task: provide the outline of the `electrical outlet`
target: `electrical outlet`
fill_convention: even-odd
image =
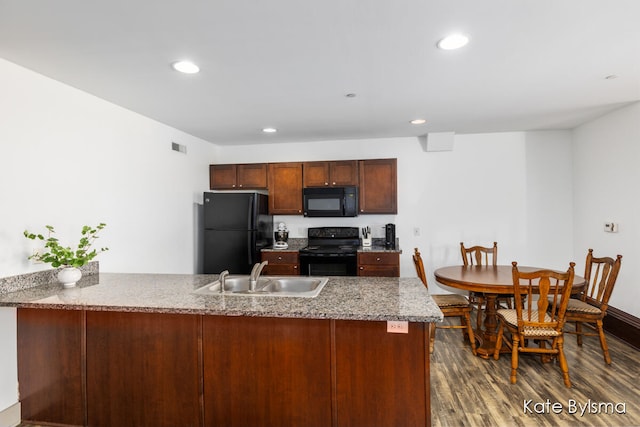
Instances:
[[[617,233],[618,231],[618,224],[613,222],[608,222],[604,224],[604,231],[606,232]]]
[[[408,333],[408,322],[406,321],[387,321],[387,332],[390,333]]]

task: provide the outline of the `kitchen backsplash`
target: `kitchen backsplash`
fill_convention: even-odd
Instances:
[[[5,293],[14,292],[54,282],[57,280],[56,276],[59,269],[51,269],[2,278],[0,278],[0,293]],[[99,261],[93,261],[80,268],[83,273],[83,276],[91,275],[99,273]]]

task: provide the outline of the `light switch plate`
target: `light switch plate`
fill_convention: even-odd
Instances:
[[[387,332],[390,333],[408,333],[408,322],[406,321],[387,321]]]

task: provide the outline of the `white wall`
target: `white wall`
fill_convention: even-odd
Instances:
[[[621,271],[609,304],[640,318],[640,272],[636,267],[640,258],[640,199],[637,192],[640,187],[640,103],[636,103],[618,110],[575,129],[573,146],[574,218],[574,256],[580,260],[580,265],[583,272],[586,253],[589,248],[594,249],[595,256],[608,256],[623,255]],[[614,221],[619,224],[619,233],[604,233],[604,222]]]
[[[97,243],[111,248],[99,257],[101,271],[134,272],[189,273],[195,272],[195,235],[197,204],[202,202],[202,192],[208,188],[208,164],[215,161],[215,147],[211,144],[0,59],[0,199],[2,203],[2,220],[0,224],[0,276],[5,277],[51,267],[33,265],[26,259],[33,244],[22,236],[23,229],[43,231],[46,224],[54,225],[62,242],[76,243],[82,225],[94,225],[102,221],[108,224]],[[16,376],[15,309],[2,308],[0,312],[0,411],[17,402]],[[186,155],[170,150],[172,141],[188,146]]]
[[[523,264],[565,268],[572,259],[571,136],[569,132],[515,132],[492,134],[456,135],[453,152],[424,152],[417,138],[397,138],[348,141],[329,141],[314,143],[259,145],[220,148],[219,160],[225,163],[248,162],[359,159],[394,157],[398,158],[398,215],[362,215],[355,218],[304,218],[300,216],[280,216],[275,219],[286,221],[291,237],[305,237],[307,227],[329,225],[372,226],[375,237],[383,237],[382,226],[388,222],[395,222],[402,250],[401,276],[416,276],[411,256],[414,247],[419,247],[423,255],[428,276],[438,267],[460,262],[459,241],[471,244],[489,244],[498,241],[500,263],[509,263],[514,260]],[[449,291],[439,288],[432,276],[430,285],[436,293]],[[552,214],[546,202],[554,202]],[[414,228],[420,228],[420,236],[414,236]],[[549,217],[554,221],[551,227],[547,221]]]

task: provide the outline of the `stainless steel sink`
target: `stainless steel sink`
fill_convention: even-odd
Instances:
[[[224,293],[220,293],[220,281],[216,281],[208,284],[193,292],[202,295],[256,296],[295,297],[316,297],[321,291],[328,281],[328,277],[301,277],[291,276],[283,277],[263,276],[259,278],[255,291],[250,291],[249,276],[239,275],[226,276]]]

